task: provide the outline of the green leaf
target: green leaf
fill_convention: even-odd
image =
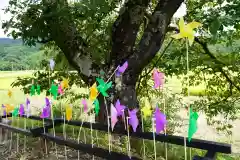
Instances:
[[[211,24],[210,23],[209,29],[212,35],[216,35],[218,30],[219,30],[219,29],[221,25],[221,23],[217,17]]]

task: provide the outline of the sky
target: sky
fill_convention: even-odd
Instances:
[[[9,0],[0,0],[0,34],[0,38],[4,37],[8,37],[4,34],[4,30],[2,28],[1,30],[2,27],[1,22],[2,20],[6,20],[9,19],[10,16],[5,14],[4,13],[3,9],[5,9],[8,5]]]

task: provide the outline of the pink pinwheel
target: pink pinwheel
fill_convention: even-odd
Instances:
[[[116,124],[118,120],[117,117],[117,111],[115,107],[114,108],[113,104],[111,104],[111,127],[113,132],[114,127]]]
[[[165,115],[162,113],[160,111],[158,107],[157,106],[154,114],[154,117],[156,120],[155,124],[156,122],[156,132],[157,134],[164,130],[166,123],[167,125],[166,115]]]
[[[128,66],[128,62],[126,61],[122,66],[118,66],[118,69],[116,75],[118,77],[122,74],[124,73]]]
[[[22,104],[20,104],[19,112],[20,116],[23,116],[25,114],[24,109],[24,105]]]
[[[164,82],[164,73],[159,72],[156,68],[155,68],[153,72],[154,87],[156,89],[163,86]]]
[[[115,105],[117,112],[117,116],[123,116],[124,110],[126,107],[126,106],[120,104],[120,103],[119,99],[118,99]]]
[[[139,121],[136,114],[138,111],[137,109],[134,109],[131,111],[128,110],[129,118],[129,123],[132,127],[134,132],[136,132],[136,130],[139,124]]]
[[[88,112],[88,108],[86,99],[83,99],[82,102],[84,108],[84,112],[87,113]]]
[[[59,95],[63,95],[63,91],[61,83],[58,87],[58,93]]]

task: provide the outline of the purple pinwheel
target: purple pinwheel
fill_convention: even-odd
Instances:
[[[49,61],[51,70],[53,70],[54,69],[55,63],[53,59],[49,59],[51,60]]]
[[[50,111],[49,107],[44,107],[42,111],[42,115],[41,113],[40,118],[46,118],[50,117]]]
[[[3,112],[3,116],[6,116],[7,115],[6,110],[5,111],[6,105],[5,107],[3,103],[2,105],[3,110],[4,108]]]
[[[115,105],[115,107],[117,111],[117,116],[123,116],[124,110],[126,107],[126,106],[120,104],[120,103],[119,99],[118,99]]]
[[[126,61],[122,66],[118,66],[118,71],[117,69],[116,76],[118,77],[122,74],[124,73],[128,66],[128,62]]]
[[[31,116],[30,115],[30,108],[29,103],[30,105],[30,101],[27,97],[26,102],[26,109],[27,117]]]
[[[22,104],[20,104],[19,112],[20,116],[24,116],[25,112],[24,111],[24,105]]]
[[[154,114],[154,117],[156,120],[155,124],[156,122],[156,132],[157,134],[164,130],[166,123],[167,125],[166,115],[165,115],[162,113],[160,111],[158,107],[157,106]]]
[[[138,110],[136,109],[134,109],[131,111],[128,110],[129,118],[129,123],[132,127],[134,132],[136,132],[136,130],[139,124],[139,121],[136,114]]]
[[[28,106],[30,103],[30,101],[28,97],[26,100],[26,105]]]
[[[48,107],[50,107],[51,104],[49,99],[46,97],[45,100],[45,105]]]

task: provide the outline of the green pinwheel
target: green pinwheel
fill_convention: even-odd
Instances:
[[[17,107],[15,107],[12,113],[13,118],[14,117],[18,117],[19,113],[19,108]]]
[[[97,87],[98,91],[105,97],[109,97],[108,93],[107,92],[108,89],[111,88],[112,84],[112,81],[108,82],[110,83],[105,83],[103,79],[99,78],[96,78],[96,79],[99,84]]]
[[[100,108],[98,99],[95,99],[93,103],[95,107],[95,114],[98,116]]]
[[[31,96],[35,95],[35,85],[32,85],[30,90],[30,94]]]
[[[58,86],[56,85],[52,82],[51,87],[49,91],[51,94],[51,96],[52,94],[55,100],[57,99],[58,91]]]
[[[189,121],[188,136],[188,141],[190,142],[193,136],[197,131],[198,127],[197,125],[197,121],[199,116],[197,112],[193,112],[192,107],[193,106],[190,106],[189,115]]]

